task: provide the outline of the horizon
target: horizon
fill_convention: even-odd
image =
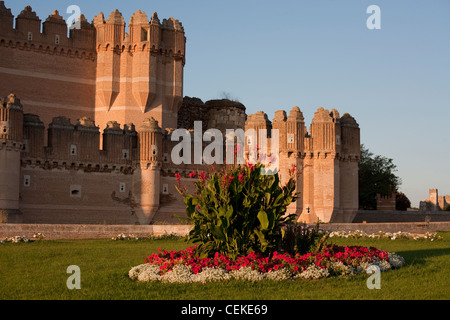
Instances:
[[[392,158],[398,170],[396,174],[402,181],[400,189],[411,201],[411,207],[418,207],[420,201],[428,198],[428,189],[437,189],[440,195],[450,194],[450,180],[446,174],[450,160],[450,135],[445,130],[450,114],[450,46],[448,40],[450,29],[446,15],[450,10],[450,2],[443,0],[426,3],[415,1],[353,0],[340,3],[324,0],[312,3],[308,1],[284,1],[280,2],[256,1],[217,3],[201,0],[195,1],[196,7],[190,2],[180,0],[147,2],[139,0],[126,3],[115,1],[55,1],[17,0],[4,2],[15,17],[29,4],[43,22],[56,9],[66,21],[72,15],[65,10],[71,5],[78,5],[89,22],[102,11],[106,16],[117,8],[122,13],[127,24],[132,14],[138,10],[145,11],[149,17],[156,11],[160,19],[173,17],[181,22],[186,32],[186,64],[184,72],[184,96],[197,97],[204,101],[227,97],[241,102],[246,108],[247,115],[262,110],[272,119],[276,110],[289,110],[298,105],[305,116],[305,124],[310,124],[315,111],[321,107],[329,110],[336,108],[340,114],[349,113],[355,118],[361,128],[361,141],[373,154]],[[369,30],[365,22],[372,15],[365,12],[370,5],[379,5],[381,12],[381,30]]]

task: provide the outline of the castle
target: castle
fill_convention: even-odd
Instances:
[[[429,189],[429,198],[424,200],[425,201],[420,201],[419,208],[422,211],[439,211],[446,210],[449,205],[450,207],[450,195],[440,196],[439,197],[438,189]]]
[[[160,20],[155,12],[150,18],[140,10],[132,15],[127,28],[122,14],[116,9],[106,20],[102,12],[90,24],[82,14],[78,21],[79,28],[73,28],[67,37],[67,24],[56,10],[43,23],[29,5],[15,18],[0,0],[0,96],[6,97],[0,100],[0,204],[1,222],[14,223],[105,224],[142,224],[175,222],[173,214],[183,215],[185,210],[182,198],[175,189],[177,172],[182,175],[182,182],[192,187],[193,181],[188,175],[192,170],[209,170],[206,164],[174,164],[171,158],[172,151],[177,143],[171,137],[175,129],[184,128],[192,132],[194,121],[202,121],[203,129],[216,128],[224,132],[228,129],[279,129],[279,141],[273,142],[269,136],[269,144],[279,143],[280,173],[283,178],[294,164],[299,170],[297,188],[301,192],[298,200],[289,207],[290,212],[298,214],[299,220],[309,222],[322,221],[351,222],[358,208],[358,164],[360,152],[360,129],[355,119],[348,114],[340,116],[337,110],[318,109],[308,131],[301,110],[295,106],[289,113],[277,111],[272,122],[263,111],[247,116],[243,104],[227,100],[204,101],[183,96],[183,75],[186,38],[182,24],[173,18]]]

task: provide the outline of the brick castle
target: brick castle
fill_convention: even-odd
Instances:
[[[176,128],[193,129],[194,120],[202,121],[203,129],[216,128],[225,133],[226,129],[279,129],[280,173],[282,178],[288,176],[287,172],[294,164],[299,169],[298,186],[300,197],[288,210],[299,215],[299,220],[309,222],[321,221],[351,222],[358,208],[358,164],[360,153],[360,129],[355,119],[348,114],[340,116],[337,110],[317,109],[308,131],[301,111],[297,106],[288,112],[277,111],[272,122],[263,111],[247,116],[243,104],[227,100],[215,100],[204,102],[197,98],[183,97],[183,74],[186,38],[182,24],[173,18],[160,20],[155,12],[150,18],[144,12],[138,11],[132,15],[127,28],[122,14],[116,10],[106,19],[102,12],[90,23],[81,14],[78,27],[67,32],[67,24],[56,10],[43,23],[29,5],[16,18],[0,0],[0,96],[4,97],[0,102],[0,205],[1,221],[10,223],[127,224],[176,223],[173,214],[183,215],[185,211],[181,196],[175,190],[175,173],[180,173],[188,187],[194,182],[187,175],[193,170],[209,170],[206,164],[174,164],[171,158],[172,150],[177,143],[170,137]]]

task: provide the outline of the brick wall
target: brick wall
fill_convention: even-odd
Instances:
[[[6,237],[21,236],[26,236],[31,238],[35,233],[41,232],[46,240],[69,239],[107,239],[122,233],[126,235],[133,234],[139,237],[146,237],[150,235],[157,236],[175,233],[182,236],[187,235],[192,227],[188,225],[95,225],[74,225],[52,224],[0,224],[0,240]],[[322,224],[321,229],[329,231],[348,231],[361,230],[367,233],[375,233],[379,231],[390,232],[404,232],[419,233],[442,231],[450,231],[450,222],[433,222],[429,223],[340,223]]]
[[[364,210],[359,210],[356,215],[352,222],[355,223],[362,223],[364,220],[368,223],[384,223],[407,222],[424,222],[428,216],[431,222],[450,221],[450,213],[439,212],[425,211],[386,211]]]

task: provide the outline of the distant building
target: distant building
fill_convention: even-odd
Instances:
[[[425,200],[420,202],[420,206],[419,209],[423,211],[439,211],[443,210],[447,207],[446,206],[450,205],[450,197],[449,195],[443,196],[439,196],[438,193],[438,189],[430,189],[429,192],[429,198]]]

